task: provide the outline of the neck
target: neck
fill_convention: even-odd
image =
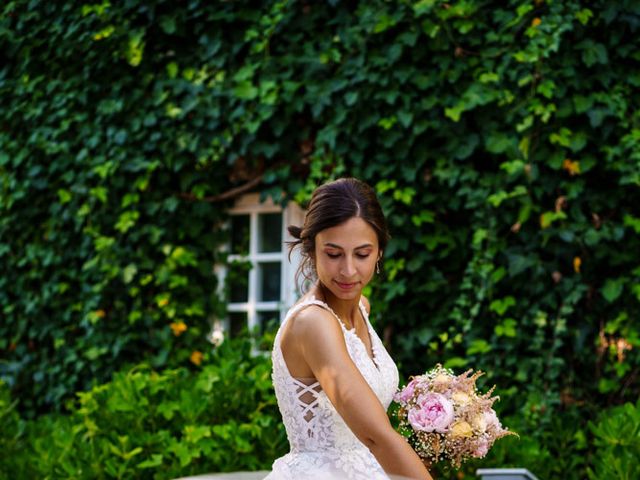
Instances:
[[[322,283],[318,282],[317,289],[320,299],[327,303],[330,307],[342,321],[346,323],[348,328],[354,327],[360,316],[360,311],[359,307],[360,301],[360,295],[353,299],[345,300],[337,297],[328,289]]]

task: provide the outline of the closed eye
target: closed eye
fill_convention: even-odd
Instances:
[[[332,253],[326,252],[326,254],[329,258],[334,259],[340,258],[339,257],[343,254],[339,253]],[[370,256],[370,253],[356,253],[356,256],[361,259],[365,259]]]

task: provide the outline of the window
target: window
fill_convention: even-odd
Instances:
[[[287,226],[291,224],[301,225],[304,219],[304,212],[295,204],[291,203],[284,209],[269,199],[261,204],[258,193],[243,196],[229,213],[230,243],[227,264],[217,268],[221,286],[226,286],[229,303],[227,307],[228,314],[222,326],[227,334],[234,336],[246,329],[263,333],[269,328],[279,325],[289,307],[294,303],[298,295],[294,277],[301,259],[296,252],[288,262],[288,248],[285,242],[292,239],[288,234]]]

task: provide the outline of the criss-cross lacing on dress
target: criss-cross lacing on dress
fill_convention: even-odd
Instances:
[[[291,375],[285,362],[281,348],[281,335],[289,319],[303,309],[311,305],[316,305],[330,312],[341,326],[349,355],[385,409],[389,406],[398,386],[398,370],[369,322],[368,313],[360,300],[360,308],[370,337],[373,355],[372,359],[354,328],[348,329],[341,320],[326,303],[312,297],[292,307],[287,314],[275,338],[272,355],[273,367],[272,377],[278,403],[290,444],[290,452],[274,462],[272,471],[264,480],[296,480],[323,479],[388,480],[387,476],[369,449],[359,441],[340,416],[317,381],[313,379],[295,378]]]

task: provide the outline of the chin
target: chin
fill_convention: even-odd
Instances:
[[[356,291],[358,292],[350,293],[342,293],[334,292],[334,295],[341,300],[351,300],[359,298],[361,294],[361,290]]]
[[[333,285],[330,289],[331,293],[336,297],[342,300],[349,300],[359,298],[361,294],[363,286],[359,284],[348,290],[342,289],[338,285]]]

